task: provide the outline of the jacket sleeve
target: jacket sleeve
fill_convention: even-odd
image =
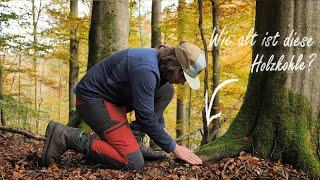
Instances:
[[[154,94],[156,90],[157,81],[156,76],[152,70],[150,70],[148,66],[136,66],[131,68],[129,72],[130,77],[130,81],[132,89],[133,102],[133,106],[135,113],[136,119],[141,125],[142,130],[157,144],[164,150],[167,152],[171,152],[175,149],[176,143],[168,134],[163,128],[163,124],[160,124],[159,119],[155,119],[154,106]]]

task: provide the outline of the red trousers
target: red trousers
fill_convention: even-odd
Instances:
[[[80,97],[77,96],[76,104],[77,110],[81,117],[91,128],[94,132],[100,136],[100,138],[95,138],[92,142],[90,150],[86,156],[90,162],[97,164],[101,164],[109,168],[118,169],[136,169],[138,170],[143,168],[144,162],[139,146],[131,130],[127,120],[126,113],[126,107],[118,106],[107,101],[103,99],[98,99],[88,102],[83,101]]]

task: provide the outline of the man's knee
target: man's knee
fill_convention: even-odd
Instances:
[[[128,169],[133,170],[142,170],[144,166],[144,159],[140,150],[140,148],[138,151],[131,153],[127,155],[128,161]]]

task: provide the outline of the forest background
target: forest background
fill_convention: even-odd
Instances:
[[[26,1],[2,0],[0,4],[1,21],[0,32],[0,110],[1,130],[26,130],[42,136],[47,123],[52,120],[73,126],[80,126],[90,132],[86,125],[81,122],[75,110],[75,96],[72,90],[84,73],[100,60],[119,50],[132,47],[154,47],[160,44],[175,46],[184,40],[198,45],[205,53],[207,65],[204,73],[200,74],[202,83],[200,90],[194,92],[186,85],[175,85],[175,96],[165,112],[166,128],[178,143],[191,148],[205,160],[219,160],[240,155],[245,151],[262,158],[285,163],[304,170],[312,178],[320,178],[320,61],[316,58],[320,51],[320,20],[317,15],[320,10],[320,1],[310,0],[283,0],[279,1],[263,0],[180,0],[176,1],[144,0],[106,0],[100,1],[78,0],[69,1],[55,0],[30,0]],[[251,67],[255,62],[257,55],[265,55],[261,63],[269,63],[268,57],[273,58],[273,63],[300,63],[299,56],[308,68],[296,70],[286,70],[249,72]],[[208,91],[209,97],[218,86],[231,79],[239,80],[223,88],[214,99],[212,108],[207,106],[205,95]],[[245,46],[234,43],[227,45],[222,44],[224,36],[235,42],[242,38],[247,38],[247,42],[254,40],[256,44],[245,43]],[[215,35],[220,41],[217,46],[209,45]],[[208,124],[209,117],[222,112],[222,116],[215,118]],[[299,42],[309,38],[312,43],[308,46]],[[294,45],[287,46],[284,42],[290,37]],[[274,45],[269,45],[274,37],[279,37]],[[134,113],[127,114],[130,121],[134,119]],[[155,145],[150,141],[150,147]]]
[[[77,17],[70,15],[70,4],[63,0],[32,0],[28,1],[2,0],[0,7],[1,15],[0,43],[1,49],[1,82],[1,99],[0,104],[2,125],[27,130],[42,135],[48,122],[52,120],[66,124],[69,120],[69,64],[71,60],[70,45],[70,33],[75,27],[77,33],[76,38],[79,44],[78,49],[79,74],[78,80],[84,75],[87,69],[88,57],[88,36],[90,24],[92,2],[85,0],[79,1]],[[224,88],[219,92],[219,108],[223,113],[215,125],[214,137],[223,135],[240,108],[247,85],[251,60],[252,48],[248,45],[244,47],[233,45],[220,47],[220,60],[221,64],[219,76],[221,82],[226,79],[237,78],[239,81]],[[203,84],[199,91],[193,91],[185,84],[181,87],[175,86],[175,97],[165,112],[165,118],[167,129],[172,136],[177,138],[180,142],[190,147],[195,148],[199,146],[202,138],[203,130],[202,112],[204,105],[204,90]],[[170,46],[178,45],[182,39],[198,45],[204,50],[199,27],[198,1],[173,0],[161,0],[161,18],[160,23],[161,43]],[[234,40],[246,35],[254,26],[255,10],[255,4],[253,0],[225,0],[218,4],[220,12],[219,21],[220,26],[228,28],[228,34]],[[128,47],[151,47],[151,0],[130,0],[129,5],[129,38]],[[203,1],[203,30],[205,38],[208,44],[213,31],[211,1]],[[208,52],[208,69],[212,68],[212,55]],[[177,123],[177,113],[181,115],[183,120]],[[129,119],[134,119],[134,114],[128,114]],[[209,78],[209,88],[214,82]],[[209,76],[212,77],[213,71],[209,70]],[[201,81],[204,82],[204,73],[202,73]]]

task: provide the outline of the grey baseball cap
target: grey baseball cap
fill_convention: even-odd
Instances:
[[[184,71],[183,72],[187,82],[192,89],[199,89],[200,87],[200,81],[198,75],[206,66],[206,62],[205,57],[203,53],[201,53],[201,49],[197,46],[193,44],[186,42],[182,42],[180,45],[175,48],[175,53],[178,60]]]

